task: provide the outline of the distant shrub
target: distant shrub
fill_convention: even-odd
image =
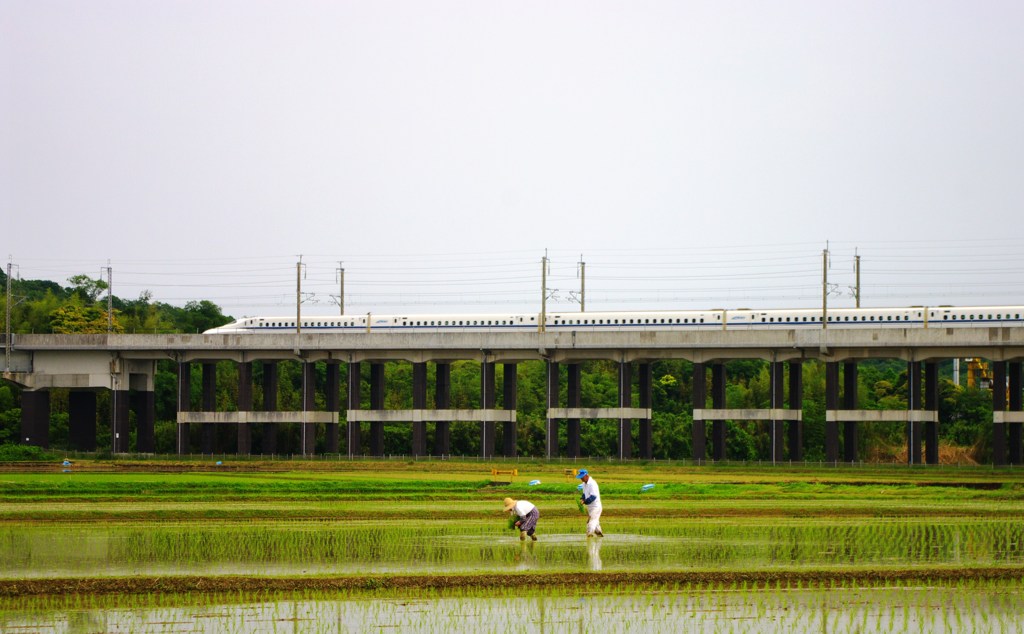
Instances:
[[[37,446],[8,443],[0,446],[0,462],[31,461],[41,461],[54,460],[55,456],[42,448]]]

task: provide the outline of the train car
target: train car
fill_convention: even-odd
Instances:
[[[555,312],[546,314],[544,326],[547,331],[650,331],[819,329],[823,327],[821,309],[773,309],[765,310],[743,308],[730,310],[676,311],[597,312],[575,313]],[[540,315],[530,313],[381,315],[303,316],[300,330],[309,333],[361,333],[520,332],[539,330]],[[836,329],[879,328],[918,328],[939,327],[954,328],[1003,326],[1008,327],[1024,327],[1024,306],[929,307],[918,306],[890,308],[836,308],[826,311],[824,327]],[[203,334],[295,333],[296,329],[295,317],[247,317],[207,331]]]

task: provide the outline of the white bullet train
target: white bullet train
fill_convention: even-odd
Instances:
[[[568,331],[648,331],[812,329],[822,329],[822,311],[814,309],[762,310],[742,308],[687,311],[548,313],[544,318],[544,329],[549,332]],[[541,315],[532,313],[384,315],[369,314],[359,315],[302,317],[300,327],[302,333],[406,333],[538,331]],[[938,307],[874,308],[836,308],[827,310],[827,327],[835,329],[871,328],[928,328],[1024,327],[1024,306],[983,306],[963,307],[942,306]],[[203,334],[283,334],[296,332],[296,317],[248,317],[208,330]]]

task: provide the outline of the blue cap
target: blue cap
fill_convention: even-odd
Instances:
[[[576,477],[577,479],[581,479],[585,476],[589,475],[587,470],[585,469],[580,469]]]

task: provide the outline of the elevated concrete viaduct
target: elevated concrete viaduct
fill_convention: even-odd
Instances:
[[[804,362],[817,359],[825,364],[826,384],[825,454],[828,461],[857,461],[857,426],[881,421],[905,424],[909,464],[938,463],[938,362],[948,358],[983,357],[992,362],[995,385],[1007,385],[1007,390],[993,389],[993,453],[995,464],[1022,463],[1022,360],[1024,356],[1024,329],[1007,327],[975,328],[867,328],[856,330],[724,330],[684,332],[591,332],[587,331],[424,333],[185,335],[16,335],[6,380],[22,385],[22,443],[48,446],[50,388],[70,389],[70,439],[76,449],[95,450],[96,391],[111,391],[113,451],[128,451],[130,411],[135,413],[137,452],[153,451],[154,381],[157,361],[170,360],[178,364],[178,452],[191,453],[190,426],[201,425],[201,452],[214,452],[217,424],[237,427],[237,452],[252,452],[251,425],[262,425],[263,453],[275,453],[277,425],[299,423],[302,454],[313,454],[318,426],[324,426],[327,453],[362,454],[360,424],[368,423],[371,455],[384,453],[384,423],[409,422],[413,456],[427,455],[427,423],[435,425],[433,454],[450,454],[449,423],[479,423],[482,457],[516,454],[517,363],[542,360],[548,366],[546,457],[559,456],[559,428],[566,420],[566,457],[580,456],[581,420],[608,419],[619,420],[619,458],[650,458],[652,453],[652,362],[669,358],[694,363],[692,457],[696,461],[725,459],[729,420],[767,420],[773,461],[803,460],[802,379]],[[880,358],[904,360],[908,369],[908,410],[885,411],[857,409],[857,361]],[[769,362],[771,407],[756,411],[725,408],[725,362],[736,359],[761,359]],[[581,406],[581,364],[596,359],[619,363],[619,396],[616,408]],[[451,409],[450,363],[464,359],[480,363],[480,410]],[[385,410],[384,363],[396,361],[412,363],[412,410]],[[302,410],[283,412],[276,405],[279,361],[303,363]],[[215,367],[224,360],[238,364],[239,388],[234,411],[215,411]],[[317,362],[326,365],[325,411],[316,411],[313,376]],[[201,411],[191,411],[191,371],[196,364],[202,371]],[[261,363],[263,403],[253,403],[253,363]],[[369,408],[361,407],[362,365],[369,365]],[[346,409],[341,411],[340,364],[347,364]],[[435,364],[434,404],[427,404],[429,363]],[[495,385],[498,365],[502,366],[504,400],[498,407]],[[560,403],[561,364],[566,366],[566,403]],[[638,426],[637,447],[632,444],[634,420]],[[633,395],[634,373],[639,394]]]

